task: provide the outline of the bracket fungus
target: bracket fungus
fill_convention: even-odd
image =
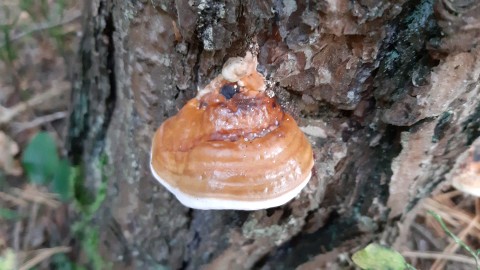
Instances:
[[[157,130],[152,141],[151,160],[151,170],[156,179],[172,193],[187,207],[199,209],[219,209],[252,210],[263,209],[282,205],[294,198],[308,183],[313,165],[313,154],[310,144],[291,116],[283,111],[276,101],[265,93],[266,88],[264,77],[256,71],[257,58],[249,52],[244,58],[237,57],[229,59],[223,67],[221,74],[214,79],[192,99],[174,116],[166,120]]]
[[[452,180],[452,185],[459,190],[468,194],[478,197],[480,197],[480,139],[477,139],[470,147],[466,153],[466,157],[460,164],[453,175]]]

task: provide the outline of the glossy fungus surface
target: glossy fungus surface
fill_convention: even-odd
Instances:
[[[255,69],[257,60],[247,53],[247,57],[239,59],[248,65],[249,71],[241,73],[237,81],[226,80],[223,75],[219,75],[193,99],[188,102],[176,115],[166,120],[156,132],[153,139],[151,158],[151,168],[155,178],[179,199],[186,206],[199,209],[223,209],[254,210],[277,206],[285,203],[295,197],[309,181],[313,164],[313,156],[310,144],[291,116],[283,111],[273,98],[268,97],[264,92],[265,84],[263,77]]]

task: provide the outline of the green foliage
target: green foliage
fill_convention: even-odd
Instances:
[[[0,60],[10,63],[14,61],[17,57],[17,52],[14,47],[11,40],[10,33],[10,28],[12,28],[8,25],[0,25],[0,30],[3,34],[4,42],[3,47],[0,42]]]
[[[480,270],[479,259],[480,250],[475,251],[463,241],[450,231],[440,216],[436,213],[430,210],[426,211],[434,217],[448,236],[452,238],[455,242],[469,253],[475,260],[477,270]]]
[[[18,216],[17,212],[11,210],[6,208],[0,208],[0,220],[14,220],[18,218]]]
[[[60,198],[65,201],[69,200],[72,196],[73,192],[74,169],[66,159],[60,159],[53,138],[46,132],[39,132],[28,144],[22,156],[22,164],[30,181],[34,184],[41,184],[46,185],[51,184],[52,190],[59,195]]]
[[[406,262],[402,255],[398,252],[383,246],[376,244],[370,244],[363,249],[358,251],[354,255],[353,253],[352,259],[356,265],[362,269],[369,270],[394,270],[415,269]]]
[[[402,255],[395,251],[385,247],[375,244],[371,244],[352,255],[352,259],[356,265],[362,269],[371,270],[401,270],[406,269],[411,270],[415,268],[407,263],[406,262]],[[450,231],[440,216],[435,212],[428,210],[427,212],[435,218],[447,235],[453,239],[456,243],[464,249],[475,259],[476,265],[476,269],[480,270],[480,266],[479,264],[480,260],[479,256],[480,254],[480,250],[475,250],[469,246],[463,241]]]
[[[62,253],[63,254],[55,254],[52,258],[52,262],[55,267],[53,268],[56,270],[73,270],[75,269],[75,265],[66,255]]]
[[[96,194],[91,194],[87,188],[83,184],[83,178],[80,174],[80,170],[76,170],[75,181],[75,200],[76,206],[82,214],[83,213],[89,219],[93,218],[93,216],[98,210],[106,197],[107,189],[107,181],[108,179],[104,170],[105,165],[107,164],[108,160],[106,155],[102,155],[99,162],[98,166],[101,174],[101,182],[96,190]]]
[[[101,175],[101,182],[96,192],[96,194],[87,196],[75,197],[75,205],[81,214],[81,218],[76,223],[72,225],[72,230],[79,240],[80,238],[81,240],[82,251],[85,253],[92,265],[93,269],[111,269],[111,264],[104,261],[104,260],[98,251],[99,239],[99,232],[97,226],[93,225],[92,221],[95,214],[99,209],[106,197],[107,189],[107,177],[104,169],[106,164],[108,163],[107,155],[102,155],[99,162],[99,168]],[[81,187],[80,181],[76,181],[76,190]],[[86,192],[86,188],[82,187],[82,191]]]
[[[39,132],[28,144],[22,156],[22,163],[31,182],[37,184],[48,184],[54,176],[59,164],[59,157],[57,153],[56,145],[52,137],[47,132]]]
[[[107,269],[111,268],[110,264],[105,262],[98,251],[99,239],[99,234],[98,227],[94,224],[93,220],[96,213],[105,199],[107,192],[107,177],[104,168],[108,162],[107,155],[102,155],[99,162],[99,168],[101,175],[101,182],[96,190],[92,193],[91,189],[87,189],[84,185],[84,176],[80,167],[73,167],[68,160],[59,157],[54,140],[47,132],[40,132],[30,141],[25,150],[22,159],[22,163],[29,179],[33,184],[49,185],[52,191],[56,193],[65,202],[72,202],[78,215],[78,220],[71,225],[71,231],[75,238],[80,242],[82,251],[87,257],[92,269]],[[69,260],[65,255],[61,254],[54,257],[53,263],[56,269],[69,270],[80,270],[85,269]],[[0,217],[4,216],[8,219],[16,218],[15,212],[5,209],[0,208]]]
[[[15,255],[12,249],[8,249],[4,250],[0,257],[0,269],[14,269],[15,261]]]
[[[83,231],[82,245],[83,251],[89,259],[91,263],[93,269],[108,269],[112,267],[109,264],[105,262],[103,258],[98,251],[99,239],[99,232],[97,228],[92,226],[86,226]]]
[[[53,183],[52,188],[55,193],[59,194],[59,197],[64,201],[66,201],[72,197],[73,189],[73,183],[75,175],[74,168],[70,164],[68,160],[62,159],[58,164],[58,166],[53,178]]]

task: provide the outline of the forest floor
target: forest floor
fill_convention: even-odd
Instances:
[[[82,194],[72,194],[73,186],[82,180],[77,168],[71,166],[65,158],[65,140],[75,55],[78,49],[81,37],[81,4],[71,0],[57,1],[39,1],[17,0],[0,4],[0,103],[0,269],[82,269],[89,266],[95,269],[107,268],[108,264],[98,256],[98,244],[95,240],[96,228],[87,224],[102,199],[99,195],[86,204]],[[423,200],[398,227],[405,239],[399,250],[409,263],[418,269],[475,269],[475,261],[462,246],[461,240],[470,246],[479,247],[480,239],[480,201],[447,186],[430,197]],[[437,213],[445,222],[451,233],[444,228],[427,210]],[[452,235],[458,237],[457,241],[452,240]]]

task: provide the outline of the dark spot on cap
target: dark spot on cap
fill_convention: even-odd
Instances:
[[[237,88],[235,86],[237,85],[227,84],[226,84],[221,88],[220,93],[227,99],[231,99],[237,92]]]
[[[200,109],[205,109],[208,105],[206,102],[202,101],[201,103],[200,101],[199,108]]]

